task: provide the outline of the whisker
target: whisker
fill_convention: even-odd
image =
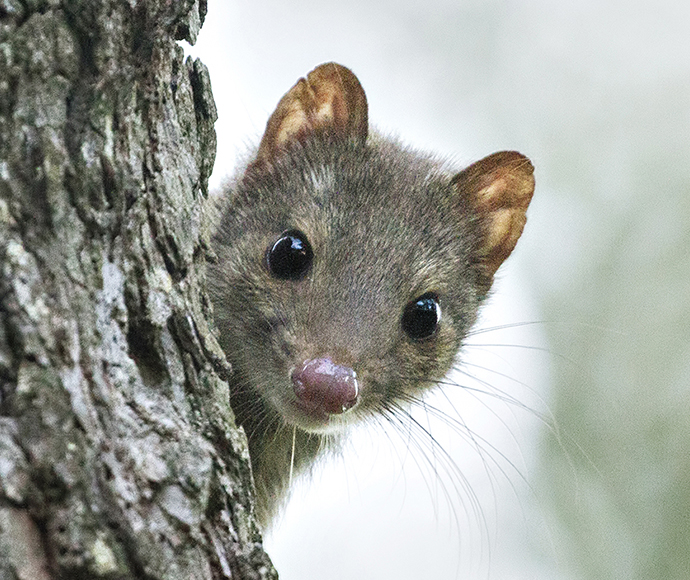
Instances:
[[[291,449],[290,465],[289,474],[288,484],[290,485],[292,484],[294,467],[295,452],[296,432],[297,429],[296,426],[293,426],[292,444]]]
[[[509,323],[488,327],[477,327],[476,329],[472,329],[467,335],[468,337],[493,332],[515,328],[519,328],[536,325],[545,324],[549,322],[544,320],[542,321],[529,321]]]
[[[475,394],[475,398],[479,400],[477,395],[482,394],[507,404],[512,408],[516,408],[529,413],[545,425],[551,425],[551,420],[555,421],[552,414],[543,400],[536,392],[525,384],[516,379],[512,379],[518,384],[526,388],[539,399],[539,403],[543,404],[549,411],[547,415],[528,405],[516,397],[497,387],[491,383],[472,374],[461,366],[454,366],[453,370],[482,385],[489,390],[484,390],[464,384],[456,383],[450,380],[444,380],[443,385],[460,387],[466,392]],[[491,371],[482,366],[463,363],[464,366],[472,366],[484,370]],[[497,371],[497,375],[507,378],[511,378]]]
[[[404,433],[409,433],[410,439],[402,440],[412,448],[417,449],[425,460],[427,466],[432,470],[434,483],[439,486],[445,499],[449,506],[455,506],[454,499],[462,498],[462,504],[467,516],[471,517],[479,526],[482,535],[488,538],[488,524],[485,517],[478,497],[474,491],[470,482],[451,456],[430,431],[415,418],[403,407],[396,403],[385,412],[385,417],[392,425],[401,427]],[[446,478],[440,476],[436,462],[431,459],[437,460],[439,464],[449,476],[454,489],[454,494],[449,490],[446,484]],[[458,515],[453,507],[452,511],[456,530],[460,531],[461,527]],[[423,476],[424,471],[416,457],[413,453],[413,458]],[[424,475],[425,484],[431,494],[431,489],[429,481]],[[462,483],[461,488],[457,487],[458,483]],[[421,437],[415,436],[416,431]]]
[[[469,331],[467,337],[490,332],[513,328],[517,328],[542,324],[552,326],[556,325],[561,326],[566,325],[569,329],[576,326],[622,336],[629,336],[629,333],[619,329],[595,324],[587,321],[579,320],[571,320],[566,322],[562,320],[557,321],[549,320],[541,320],[537,321],[523,321],[487,327],[479,326]]]
[[[513,488],[514,486],[509,474],[492,454],[496,454],[509,465],[511,466],[520,479],[529,485],[526,477],[512,460],[503,452],[486,438],[474,432],[462,421],[451,416],[447,413],[436,407],[419,399],[413,397],[407,400],[416,405],[422,406],[445,424],[454,429],[461,429],[456,433],[469,436],[471,432],[471,441],[477,445],[478,451],[487,453],[492,463],[510,483]],[[510,433],[510,428],[497,416]],[[453,407],[454,411],[458,411]],[[486,475],[490,475],[490,471]]]
[[[474,432],[467,424],[464,420],[462,415],[455,407],[448,396],[446,391],[441,389],[440,392],[444,397],[455,413],[457,418],[453,425],[447,421],[452,418],[444,412],[420,398],[410,404],[422,407],[427,417],[431,415],[442,421],[456,432],[459,426],[462,430],[462,435],[466,441],[472,445],[481,461],[485,472],[489,476],[489,480],[492,490],[492,495],[494,499],[494,505],[496,505],[496,490],[493,479],[490,474],[490,469],[489,464],[486,459],[485,449],[482,448],[481,442],[477,440]]]
[[[522,345],[511,343],[480,343],[468,342],[464,344],[463,348],[492,348],[496,347],[505,348],[514,348],[542,352],[554,356],[558,356],[569,362],[576,364],[575,362],[564,355],[560,355],[547,348],[527,345]]]
[[[524,382],[492,368],[465,361],[461,362],[453,366],[453,370],[481,383],[490,390],[478,389],[465,384],[461,385],[448,380],[442,381],[438,384],[457,386],[468,392],[487,395],[493,398],[526,411],[539,420],[542,425],[547,428],[549,432],[555,439],[559,447],[564,453],[573,472],[577,472],[571,454],[567,448],[566,441],[573,445],[577,451],[587,462],[594,469],[599,473],[599,469],[585,451],[576,441],[573,437],[563,432],[555,417],[555,414],[541,394]],[[488,382],[484,381],[464,370],[462,366],[476,368],[513,382],[528,390],[529,393],[537,397],[539,404],[546,408],[546,414],[523,403],[518,399]],[[479,347],[495,347],[520,348],[542,352],[561,359],[576,367],[580,366],[575,360],[549,349],[527,345],[495,343],[491,344],[468,343],[462,348]],[[583,322],[581,326],[590,326],[622,335],[615,330],[587,324]]]

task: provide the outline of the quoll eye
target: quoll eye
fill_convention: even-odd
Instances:
[[[276,278],[284,280],[298,280],[304,277],[309,270],[313,260],[313,252],[310,244],[305,234],[298,230],[286,230],[267,252],[267,263],[270,273]]]
[[[426,338],[434,334],[441,318],[441,311],[436,294],[430,292],[424,294],[407,304],[403,313],[401,321],[402,327],[405,333],[412,339],[418,340]]]

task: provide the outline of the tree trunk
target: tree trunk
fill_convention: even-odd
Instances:
[[[0,579],[252,579],[277,577],[263,549],[252,511],[252,488],[245,437],[236,429],[228,400],[228,365],[209,329],[209,303],[204,289],[209,233],[202,214],[215,153],[215,110],[206,68],[198,61],[185,60],[176,40],[194,42],[206,10],[205,0],[0,0]]]

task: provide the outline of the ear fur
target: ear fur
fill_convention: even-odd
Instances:
[[[368,108],[365,94],[356,76],[347,68],[333,62],[320,65],[308,74],[306,78],[302,78],[283,96],[269,120],[258,150],[256,161],[260,163],[269,161],[292,142],[303,140],[318,131],[326,131],[339,138],[353,138],[364,141],[368,133]]]
[[[480,260],[485,265],[487,273],[492,276],[514,248],[523,230],[526,220],[526,211],[533,194],[535,182],[533,173],[534,169],[528,158],[514,151],[505,151],[493,154],[471,165],[453,178],[452,182],[459,194],[469,199],[471,205],[480,216],[483,225],[484,239],[480,251]]]

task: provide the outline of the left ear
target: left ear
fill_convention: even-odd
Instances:
[[[489,276],[493,276],[496,271],[513,250],[524,228],[526,221],[526,211],[533,194],[535,182],[533,173],[534,169],[528,158],[514,151],[506,151],[493,154],[471,165],[453,178],[452,183],[458,193],[470,201],[470,206],[478,213],[483,226],[484,236],[479,255],[481,261],[484,265]]]
[[[365,94],[356,76],[347,67],[331,62],[320,65],[310,72],[306,77],[301,79],[283,96],[269,120],[258,150],[256,162],[270,162],[280,155],[281,151],[295,141],[304,141],[320,131],[325,131],[340,139],[352,139],[365,142],[368,132],[368,108]]]

